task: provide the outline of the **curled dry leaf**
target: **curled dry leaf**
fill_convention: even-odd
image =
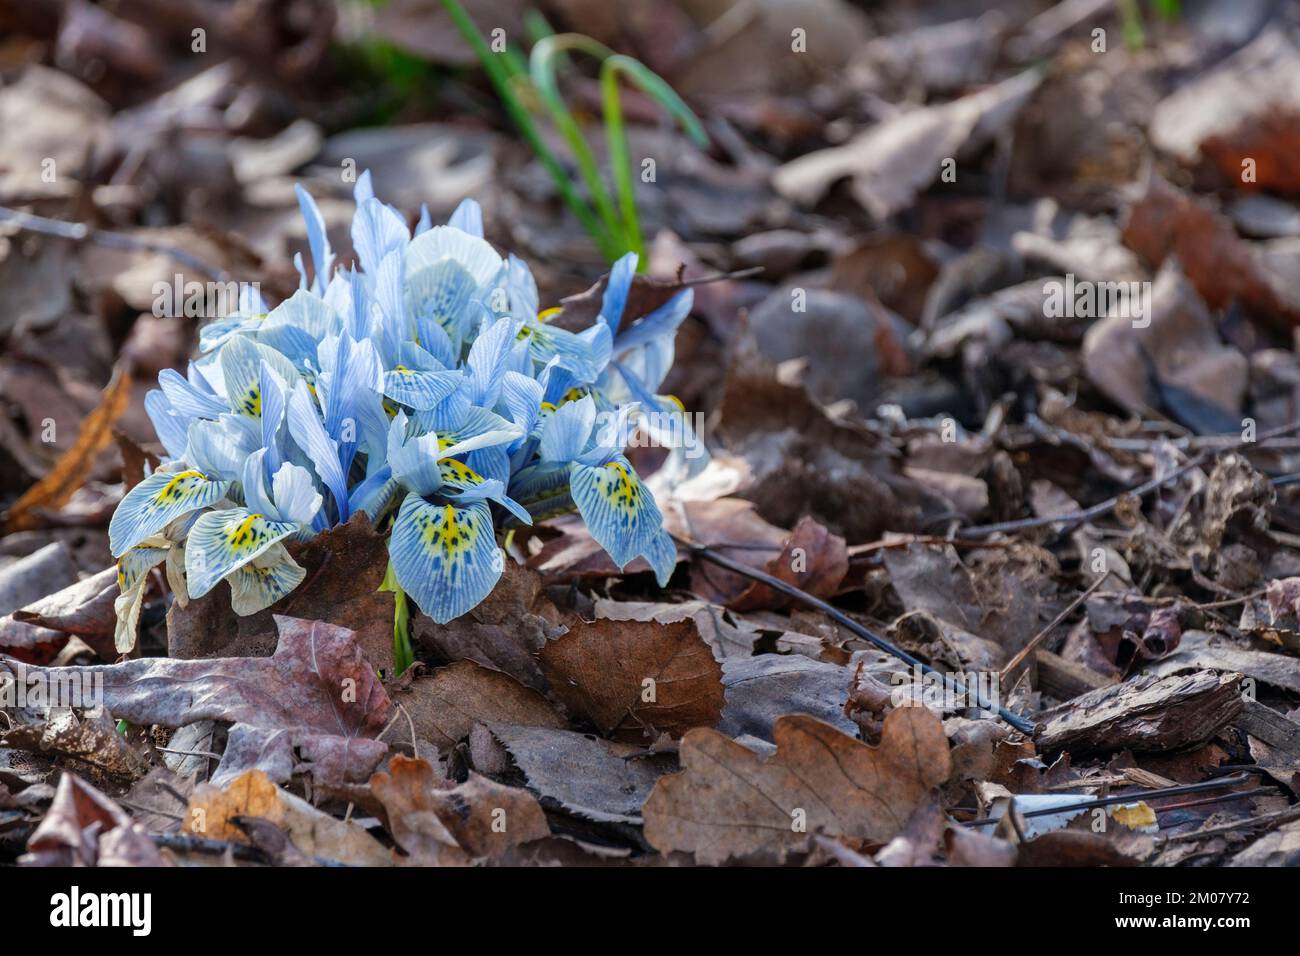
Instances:
[[[283,749],[275,751],[270,742],[298,750],[306,767],[323,783],[363,782],[387,752],[387,745],[373,738],[386,726],[391,709],[391,701],[349,630],[327,624],[277,616],[281,640],[270,658],[222,658],[188,661],[165,658],[138,659],[112,665],[59,668],[28,668],[26,672],[54,682],[81,681],[84,687],[103,687],[103,703],[115,716],[135,724],[176,727],[206,719],[234,722],[260,734],[263,747],[241,752],[240,759],[276,758],[274,766],[283,769]],[[223,767],[228,777],[237,760]],[[239,771],[259,764],[243,764]]]
[[[49,810],[27,843],[27,854],[19,860],[24,865],[49,866],[161,866],[167,864],[142,827],[107,796],[74,774],[64,771]]]
[[[114,601],[120,592],[117,581],[117,568],[109,567],[100,572],[48,595],[14,612],[15,620],[76,635],[93,643],[97,639],[106,639],[111,643],[116,624]]]
[[[947,103],[902,113],[867,130],[845,144],[801,156],[777,170],[773,183],[780,194],[808,205],[820,199],[837,179],[852,177],[851,192],[858,201],[876,220],[882,220],[911,205],[916,196],[939,177],[944,159],[956,156],[973,139],[986,142],[991,135],[1010,124],[1042,79],[1036,72],[1028,71],[971,95]]]
[[[525,790],[503,785],[472,772],[466,781],[458,785],[437,778],[430,763],[398,755],[392,759],[387,773],[376,773],[371,779],[371,788],[383,804],[393,838],[420,864],[459,865],[476,858],[493,858],[516,846],[549,836],[550,831],[538,801]]]
[[[592,723],[602,734],[618,741],[650,741],[663,732],[677,738],[692,727],[713,726],[719,720],[724,700],[721,668],[692,620],[674,623],[597,621],[575,623],[568,633],[548,643],[541,651],[541,664],[555,695],[572,713]]]
[[[903,708],[888,714],[879,747],[868,746],[807,715],[789,715],[778,720],[773,731],[778,750],[766,760],[719,733],[702,727],[686,735],[679,749],[683,772],[660,780],[644,806],[646,840],[662,852],[683,851],[694,853],[699,863],[714,864],[766,854],[780,858],[804,845],[812,831],[882,843],[895,837],[932,789],[948,778],[951,768],[948,744],[939,718],[923,708]]]
[[[120,365],[114,370],[113,377],[105,388],[99,404],[81,423],[75,443],[60,459],[46,476],[26,491],[5,515],[4,530],[9,533],[40,526],[39,510],[56,510],[67,502],[86,481],[96,456],[112,438],[112,428],[125,410],[131,394],[131,375]]]
[[[388,851],[356,823],[336,819],[275,785],[266,774],[256,769],[246,771],[223,788],[210,784],[200,785],[191,796],[182,827],[183,832],[198,837],[236,842],[250,842],[245,829],[238,821],[248,818],[265,820],[284,831],[299,852],[320,859],[356,865],[381,866],[392,864]]]

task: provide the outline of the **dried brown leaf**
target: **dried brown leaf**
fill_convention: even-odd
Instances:
[[[779,858],[804,845],[810,832],[884,842],[896,835],[933,788],[948,778],[951,768],[948,746],[939,717],[921,708],[894,710],[885,720],[880,747],[870,747],[804,714],[779,719],[774,729],[777,752],[766,761],[745,747],[710,729],[696,729],[683,738],[680,750],[683,772],[660,780],[644,806],[646,840],[662,852],[678,850],[695,853],[698,863],[715,864],[765,853]]]
[[[721,714],[724,698],[721,668],[692,620],[673,623],[597,621],[590,623],[576,621],[568,633],[546,644],[539,658],[556,697],[574,714],[593,723],[604,736],[624,741],[650,741],[663,732],[677,738],[692,727],[713,726]]]

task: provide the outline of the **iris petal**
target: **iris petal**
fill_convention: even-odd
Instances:
[[[186,547],[186,572],[189,595],[194,598],[203,596],[224,577],[261,555],[298,528],[297,523],[272,521],[263,516],[243,508],[206,512],[196,521],[187,538]]]
[[[229,486],[227,482],[209,480],[201,471],[191,469],[177,472],[158,472],[143,480],[128,492],[114,513],[109,526],[110,550],[114,556],[121,556],[129,549],[162,530],[173,521],[198,509],[210,506],[224,496]]]
[[[473,608],[490,592],[504,570],[503,553],[496,543],[489,508],[481,502],[465,506],[432,503],[411,493],[403,502],[392,531],[389,553],[399,583],[416,601],[421,609],[438,623],[445,623]]]

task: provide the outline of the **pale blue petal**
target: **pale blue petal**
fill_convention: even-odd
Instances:
[[[656,538],[662,533],[662,517],[652,495],[644,486],[626,458],[620,456],[603,465],[591,466],[575,462],[570,467],[571,494],[593,538],[601,545],[620,568],[624,567],[637,556],[648,556],[657,548],[663,551]]]
[[[296,523],[273,521],[244,507],[226,510],[205,512],[195,522],[186,539],[185,558],[187,588],[191,597],[198,598],[210,591],[223,577],[267,551],[271,547],[297,530]]]
[[[327,284],[329,272],[333,261],[324,220],[314,199],[300,184],[295,184],[295,190],[305,223],[314,269],[314,279],[313,288],[323,292]]]
[[[317,474],[331,493],[339,513],[338,520],[345,523],[348,515],[348,499],[346,482],[340,461],[338,444],[326,433],[315,403],[305,383],[299,382],[288,400],[288,423],[291,436],[312,463]]]
[[[635,253],[627,253],[616,262],[611,269],[603,295],[600,315],[609,327],[612,333],[617,334],[623,317],[627,299],[639,260]]]
[[[116,558],[146,539],[162,531],[175,520],[198,509],[210,506],[224,497],[229,486],[227,482],[209,480],[201,471],[191,469],[177,472],[156,472],[139,483],[127,493],[116,509],[109,525],[110,551]]]
[[[484,235],[481,205],[476,201],[467,197],[459,204],[448,222],[448,226],[458,229],[470,235],[481,239]]]
[[[449,504],[432,504],[411,493],[403,502],[392,531],[389,548],[390,559],[399,584],[435,622],[446,623],[473,608],[488,595],[504,570],[504,556],[496,542],[489,509],[483,502],[461,507]]]
[[[543,460],[551,462],[565,462],[574,460],[584,451],[590,438],[596,419],[596,406],[590,395],[578,400],[561,405],[549,418],[542,433],[539,451]]]
[[[302,582],[307,572],[295,562],[281,543],[276,543],[261,555],[233,571],[228,577],[232,592],[232,609],[237,615],[245,616],[257,613],[269,607],[288,594]]]

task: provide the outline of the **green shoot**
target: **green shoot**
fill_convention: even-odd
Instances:
[[[381,592],[390,592],[394,594],[394,676],[401,676],[414,662],[414,655],[410,639],[409,626],[409,608],[405,593],[396,579],[393,567],[390,562],[379,590]]]
[[[610,262],[629,251],[637,252],[641,269],[645,267],[644,245],[635,198],[633,168],[627,139],[619,85],[624,78],[660,104],[675,119],[698,146],[707,146],[708,138],[698,118],[666,81],[635,59],[618,53],[589,37],[578,34],[555,34],[540,14],[527,16],[526,28],[535,41],[525,75],[514,53],[494,54],[458,0],[441,0],[449,15],[475,51],[512,120],[557,185],[560,195]],[[556,67],[567,65],[569,52],[584,53],[600,62],[600,88],[611,176],[617,201],[612,197],[578,121],[560,93]],[[583,197],[541,137],[515,86],[527,83],[570,150],[587,197]]]

